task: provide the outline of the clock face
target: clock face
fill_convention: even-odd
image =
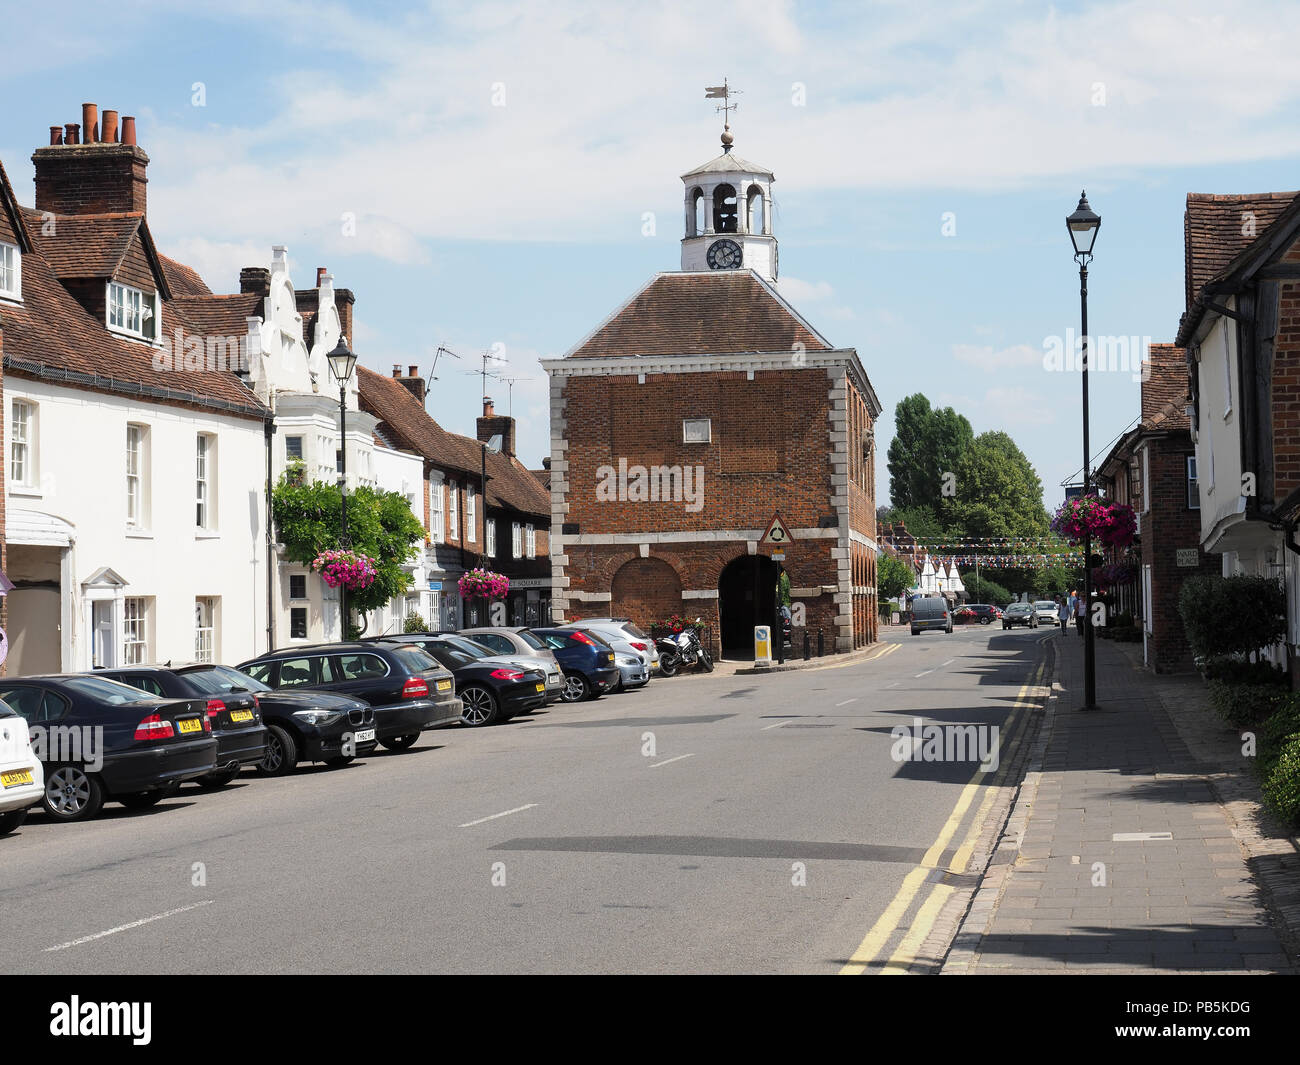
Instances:
[[[742,249],[735,241],[728,239],[722,239],[714,242],[709,248],[707,254],[707,264],[712,269],[732,269],[737,268],[741,265],[742,255]]]

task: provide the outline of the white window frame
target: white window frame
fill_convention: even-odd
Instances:
[[[1187,509],[1192,510],[1200,510],[1197,457],[1195,454],[1185,455],[1185,462],[1187,486]]]
[[[218,633],[220,602],[220,597],[208,596],[200,596],[195,598],[195,662],[213,663],[219,660]],[[207,625],[203,624],[205,617],[205,608]]]
[[[1141,514],[1148,514],[1151,508],[1150,497],[1150,473],[1149,448],[1144,445],[1141,450],[1141,467],[1142,487]]]
[[[16,245],[0,241],[0,297],[17,301],[22,300],[22,260],[21,249]],[[10,282],[6,285],[4,280],[7,273],[10,277]]]
[[[1231,339],[1228,322],[1225,318],[1222,323],[1224,340],[1224,354],[1225,358],[1224,365],[1225,405],[1223,416],[1225,421],[1229,418],[1232,412],[1232,362]]]
[[[150,294],[132,286],[110,281],[107,286],[105,324],[111,332],[152,342],[159,334],[160,325],[157,293]]]
[[[126,475],[127,479],[127,524],[129,528],[145,530],[149,529],[149,490],[150,470],[149,427],[141,423],[127,423],[127,434]]]
[[[683,420],[683,444],[712,444],[711,418],[688,418]],[[703,430],[703,437],[701,440],[701,426]]]
[[[496,558],[496,522],[492,519],[485,520],[485,553],[490,560]]]
[[[38,485],[37,449],[38,405],[28,400],[15,398],[11,406],[10,435],[10,464],[9,468],[10,486],[20,488],[34,488]]]
[[[530,523],[525,525],[527,557],[530,559],[536,559],[536,530],[534,525]]]
[[[146,597],[124,597],[123,602],[123,665],[147,664],[152,658],[150,651],[150,599]]]
[[[212,532],[217,529],[216,494],[217,483],[216,478],[217,442],[215,434],[199,433],[196,437],[196,527],[200,532]]]
[[[441,480],[431,480],[429,482],[430,509],[429,524],[429,538],[432,543],[442,543],[445,536],[444,511],[444,485]]]
[[[522,524],[515,521],[512,525],[512,557],[516,559],[521,558],[523,553],[522,534]]]
[[[472,485],[466,484],[466,523],[465,537],[467,543],[476,543],[476,494]]]
[[[293,463],[300,463],[305,462],[306,453],[304,437],[300,434],[294,434],[285,436],[285,458],[286,464]],[[290,450],[289,443],[292,440],[297,440],[298,455],[293,455]]]
[[[453,481],[448,483],[448,506],[447,510],[448,536],[448,541],[458,541],[460,537],[459,530],[459,513],[458,484]]]

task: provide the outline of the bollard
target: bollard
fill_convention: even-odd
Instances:
[[[823,631],[819,628],[818,632],[817,647],[817,657],[824,657],[824,640]]]
[[[803,637],[803,659],[806,661],[810,659],[811,655],[811,644],[809,632],[805,629]]]

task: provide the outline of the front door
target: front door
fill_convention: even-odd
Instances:
[[[113,600],[92,601],[93,666],[99,668],[112,668],[116,666],[113,615]]]

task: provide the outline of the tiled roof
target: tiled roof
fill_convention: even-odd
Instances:
[[[1151,344],[1149,348],[1150,360],[1150,374],[1141,386],[1142,428],[1150,430],[1188,430],[1189,424],[1185,410],[1187,401],[1188,381],[1185,350],[1172,344]]]
[[[159,253],[158,257],[173,294],[179,296],[191,296],[212,295],[211,291],[196,270]]]
[[[436,465],[472,476],[480,474],[483,461],[481,444],[476,440],[447,432],[430,416],[410,391],[397,380],[360,366],[357,371],[360,401],[362,408],[382,420],[378,430],[396,446],[415,451]],[[489,506],[504,507],[550,519],[550,495],[518,459],[488,450],[486,458],[488,480],[487,501]]]
[[[811,328],[782,297],[750,270],[699,273],[660,273],[568,356],[576,358],[672,354],[713,354],[793,350],[797,342],[807,350],[829,350],[831,345]]]
[[[37,245],[56,277],[61,279],[84,278],[107,278],[113,276],[125,256],[144,219],[144,215],[138,212],[85,215],[68,215],[55,217],[52,225],[43,225],[41,213],[25,208],[29,231],[34,234]]]
[[[736,155],[732,152],[725,152],[706,163],[691,170],[682,175],[683,179],[699,175],[722,172],[733,172],[758,175],[764,175],[770,178],[774,177],[771,171],[766,168],[750,162]]]
[[[264,313],[264,298],[255,293],[216,294],[215,295],[174,297],[168,304],[180,311],[195,331],[210,336],[246,336],[248,331],[246,318],[251,317],[262,317]]]
[[[1188,193],[1184,220],[1185,238],[1185,282],[1186,306],[1190,310],[1200,289],[1224,270],[1237,256],[1258,239],[1295,199],[1298,193],[1292,191],[1256,194],[1228,195]]]

